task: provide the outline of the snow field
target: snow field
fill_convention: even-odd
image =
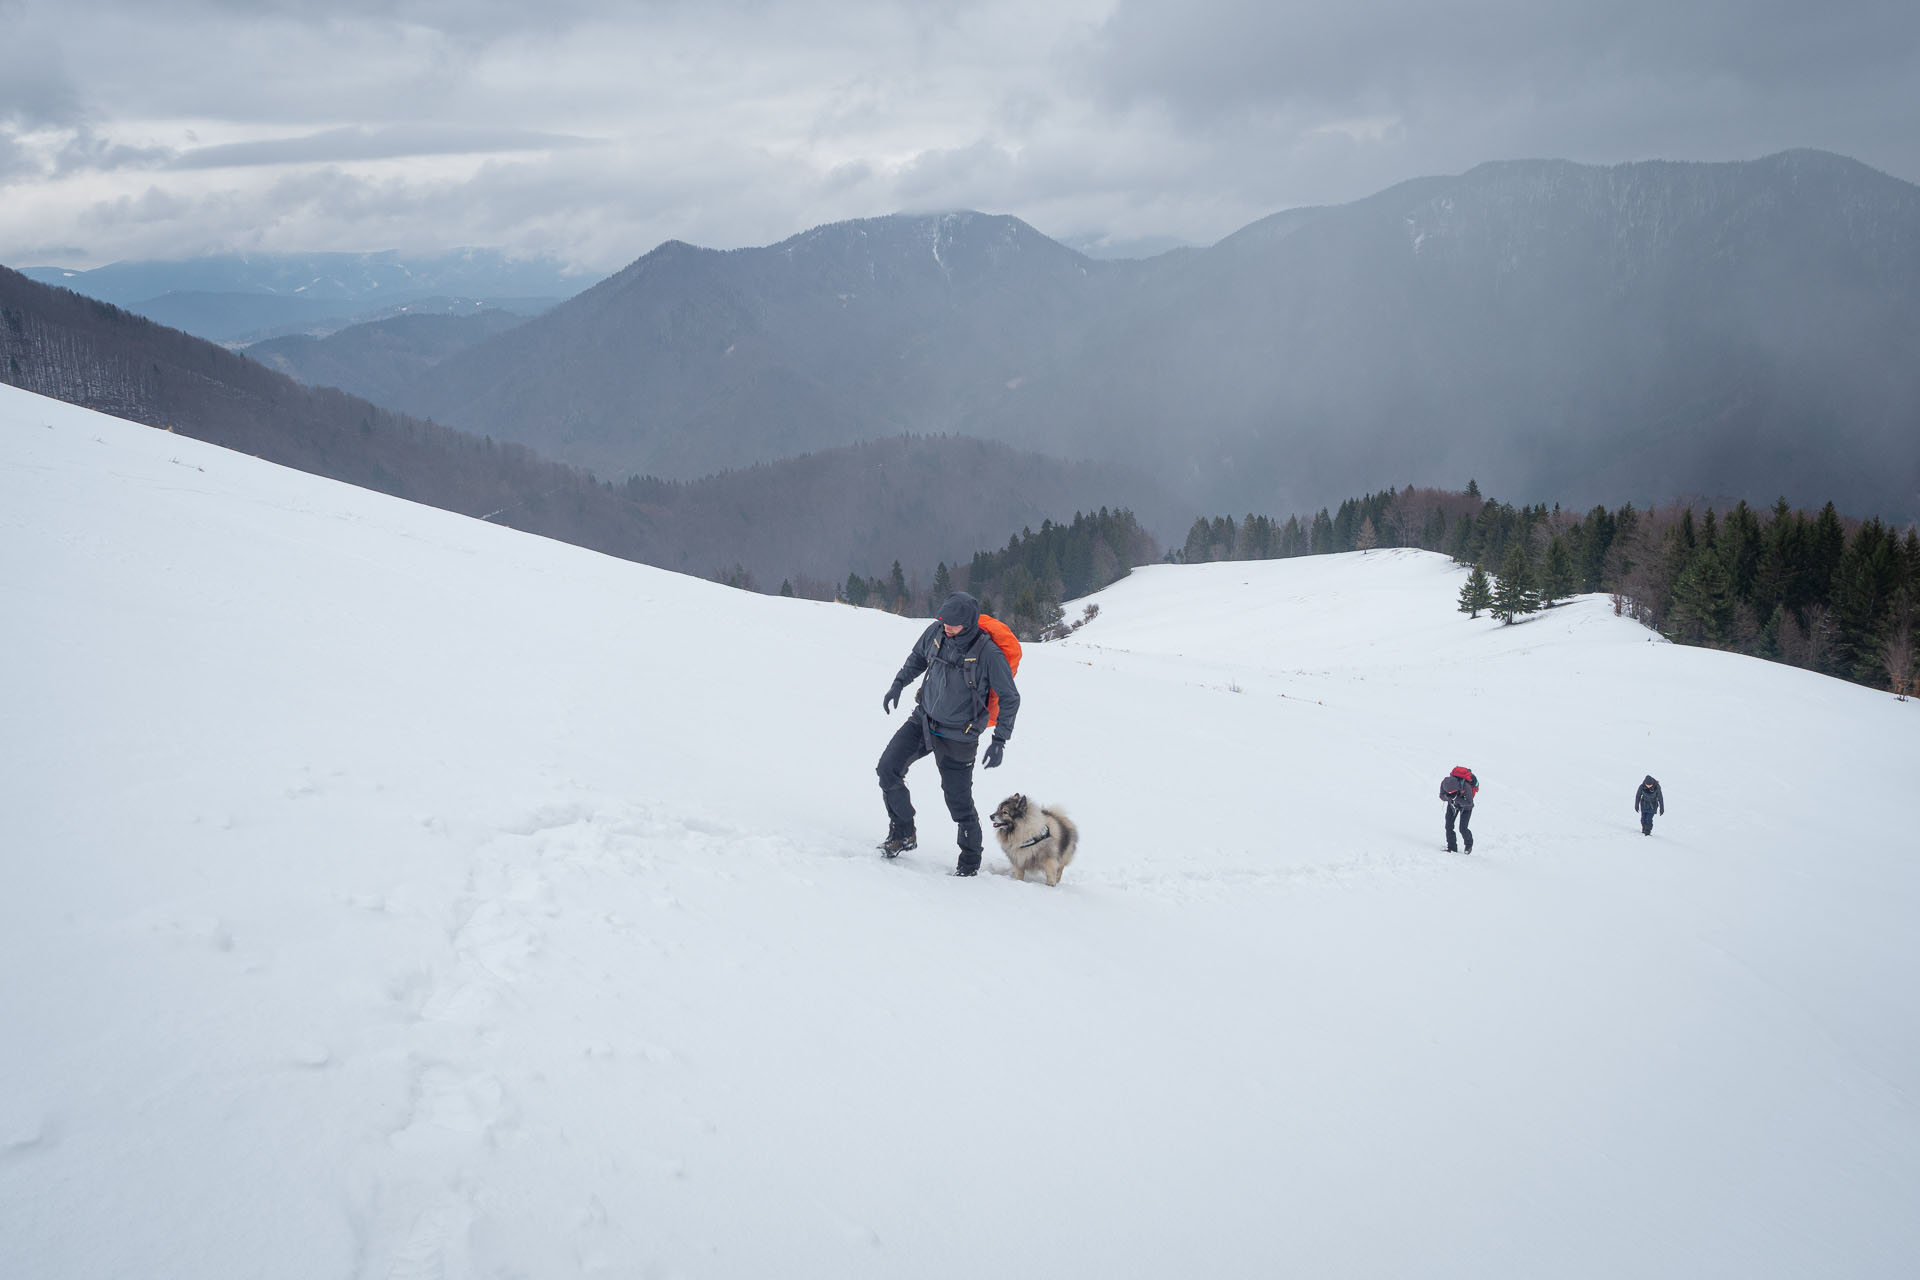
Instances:
[[[1909,1275],[1920,1258],[1914,830],[1914,706],[1787,668],[1659,643],[1588,598],[1511,629],[1453,613],[1459,570],[1413,552],[1142,570],[1101,594],[1102,615],[1069,641],[1027,649],[1021,714],[1004,768],[975,774],[982,811],[1016,788],[1074,814],[1085,844],[1061,886],[947,879],[952,839],[930,763],[913,770],[922,847],[888,866],[873,764],[895,724],[878,703],[921,623],[828,605],[755,597],[402,503],[0,387],[0,631],[7,729],[0,737],[0,1030],[0,1274],[45,1276],[943,1275]],[[1442,852],[1438,777],[1463,762],[1484,779],[1472,859]],[[1664,782],[1671,808],[1644,840],[1627,802],[1644,772]]]

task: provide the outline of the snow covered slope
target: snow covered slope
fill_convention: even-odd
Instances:
[[[1659,643],[1588,598],[1511,629],[1453,612],[1460,571],[1419,552],[1143,570],[1101,595],[1102,614],[1072,641],[1028,649],[1022,715],[1003,769],[976,775],[983,809],[1016,788],[1075,813],[1085,846],[1062,886],[948,878],[950,835],[929,765],[914,772],[923,847],[892,866],[871,852],[884,827],[872,767],[893,726],[879,700],[920,624],[837,606],[751,596],[381,497],[0,387],[0,1275],[28,1277],[829,1276],[1909,1276],[1920,1268],[1920,875],[1914,854],[1920,707],[1776,665]],[[1484,779],[1472,858],[1443,853],[1437,779],[1460,762]],[[1644,839],[1628,804],[1643,773],[1664,782],[1671,810]]]

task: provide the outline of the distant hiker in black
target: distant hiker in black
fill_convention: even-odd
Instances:
[[[1455,768],[1443,779],[1440,789],[1440,798],[1446,802],[1445,819],[1446,848],[1450,852],[1457,852],[1455,825],[1457,817],[1459,833],[1468,855],[1472,853],[1474,841],[1469,825],[1478,785],[1477,778],[1470,769],[1460,766]]]
[[[1664,814],[1664,800],[1660,783],[1651,775],[1647,775],[1635,794],[1633,806],[1640,816],[1643,835],[1650,836],[1655,813]]]
[[[930,753],[935,757],[948,810],[958,829],[957,875],[977,875],[983,847],[982,827],[972,797],[972,771],[981,736],[987,727],[989,693],[999,695],[998,723],[983,762],[988,769],[1000,765],[1020,702],[1008,659],[994,639],[981,628],[979,603],[970,594],[955,593],[941,606],[937,618],[916,643],[883,699],[883,710],[895,709],[907,684],[925,671],[911,715],[890,741],[879,760],[877,772],[889,820],[889,835],[880,848],[889,858],[916,847],[915,810],[904,778],[909,765]]]

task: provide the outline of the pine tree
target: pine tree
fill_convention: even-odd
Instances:
[[[1477,618],[1480,610],[1493,608],[1494,598],[1484,569],[1477,565],[1472,569],[1459,594],[1459,611],[1468,612],[1471,618]]]
[[[1464,516],[1455,523],[1446,547],[1447,553],[1455,562],[1466,563],[1473,560],[1472,545],[1473,519],[1469,516]]]
[[[795,595],[790,579],[783,579],[779,594],[783,597],[791,598]]]
[[[1739,601],[1752,601],[1762,547],[1760,524],[1750,506],[1743,499],[1738,501],[1724,523],[1721,535],[1723,540],[1723,555],[1731,577],[1734,596]]]
[[[884,605],[890,609],[897,608],[903,604],[907,596],[907,587],[901,563],[896,559],[892,565],[888,583],[888,597]]]
[[[1466,496],[1473,498],[1479,498],[1481,493],[1476,480],[1470,478],[1469,483],[1466,489]]]
[[[1355,549],[1363,551],[1374,549],[1379,545],[1379,538],[1371,515],[1366,515],[1363,519],[1355,540]]]
[[[1851,679],[1876,680],[1881,670],[1880,651],[1888,618],[1888,604],[1898,586],[1897,550],[1882,521],[1875,517],[1863,523],[1837,564],[1828,601],[1835,625],[1836,672]]]
[[[1191,564],[1204,563],[1210,559],[1210,546],[1212,539],[1212,526],[1206,517],[1199,517],[1191,527],[1184,543],[1182,558],[1183,563]]]
[[[1353,550],[1357,529],[1356,512],[1358,504],[1352,498],[1342,502],[1332,520],[1331,550],[1341,552]]]
[[[1333,522],[1327,510],[1324,506],[1314,517],[1311,525],[1309,554],[1329,554],[1333,549]]]
[[[950,571],[943,560],[937,564],[930,594],[931,612],[937,612],[940,606],[952,592],[952,583]]]
[[[1750,597],[1757,609],[1768,612],[1781,605],[1797,611],[1807,602],[1804,593],[1806,570],[1807,529],[1804,520],[1792,511],[1783,495],[1775,504],[1771,519],[1764,529]]]
[[[1607,559],[1616,535],[1616,522],[1603,505],[1597,505],[1588,513],[1583,525],[1583,537],[1578,558],[1580,566],[1581,589],[1588,592],[1598,592],[1604,588]]]
[[[1549,543],[1541,586],[1542,603],[1548,606],[1573,594],[1575,587],[1575,573],[1573,557],[1563,536],[1557,532]]]
[[[1730,578],[1721,554],[1703,540],[1675,582],[1669,628],[1676,637],[1695,643],[1721,644],[1730,636],[1734,619],[1734,603]]]
[[[1532,613],[1539,608],[1532,565],[1523,540],[1515,537],[1508,545],[1493,595],[1493,612],[1510,626],[1518,615]]]
[[[858,575],[850,572],[845,585],[845,594],[847,601],[857,607],[864,606],[870,594],[868,582]]]
[[[1829,501],[1824,506],[1810,529],[1808,553],[1808,577],[1804,586],[1810,601],[1825,601],[1831,592],[1833,575],[1846,548],[1846,538],[1833,503]]]

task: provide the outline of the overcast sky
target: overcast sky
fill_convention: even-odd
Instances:
[[[965,208],[1015,214],[1063,241],[1212,240],[1279,208],[1353,200],[1404,179],[1509,158],[1732,160],[1805,145],[1844,153],[1909,181],[1920,179],[1920,5],[1911,0],[1202,0],[861,0],[807,5],[721,0],[0,0],[0,264],[79,266],[230,250],[436,250],[472,244],[553,256],[597,272],[619,267],[668,237],[716,247],[770,243],[822,222],[901,211]]]

